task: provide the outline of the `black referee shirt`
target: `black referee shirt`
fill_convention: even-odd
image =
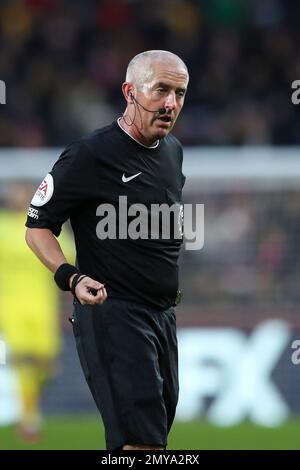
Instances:
[[[135,240],[129,238],[125,239],[116,239],[99,239],[96,230],[101,217],[96,212],[100,204],[108,203],[114,205],[118,217],[119,196],[126,196],[128,205],[143,203],[148,209],[153,204],[180,204],[184,177],[182,173],[182,148],[175,136],[169,135],[162,139],[156,148],[148,148],[138,143],[128,135],[115,122],[110,125],[95,132],[68,146],[60,156],[50,173],[41,184],[29,208],[26,226],[30,228],[48,228],[58,237],[63,223],[70,218],[76,244],[77,264],[80,271],[98,281],[105,283],[109,296],[148,304],[160,308],[166,308],[174,304],[178,288],[178,258],[182,240],[171,232],[169,239],[140,238]],[[128,223],[133,218],[128,217]]]

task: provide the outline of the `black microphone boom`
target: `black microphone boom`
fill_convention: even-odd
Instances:
[[[158,111],[159,114],[165,114],[167,112],[166,108],[160,108]]]
[[[145,110],[149,112],[161,114],[165,114],[167,112],[166,108],[160,108],[156,110],[151,110],[146,108],[140,103],[139,102],[133,95],[132,93],[129,94],[135,102]]]

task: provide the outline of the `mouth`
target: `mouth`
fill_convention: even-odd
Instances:
[[[172,119],[171,116],[167,115],[162,115],[164,116],[159,116],[157,119],[157,120],[162,122],[163,123],[169,124],[172,123]]]

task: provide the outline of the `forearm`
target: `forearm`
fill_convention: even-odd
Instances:
[[[26,235],[26,241],[28,245],[34,253],[47,268],[57,275],[56,270],[67,261],[56,238],[49,229],[27,228]],[[100,304],[104,302],[108,296],[104,285],[86,276],[83,279],[76,287],[76,295],[81,304]],[[72,273],[69,278],[65,279],[60,277],[60,282],[56,279],[55,279],[58,286],[63,290],[68,290],[66,287],[66,283],[70,288],[72,280],[76,274]]]
[[[26,241],[29,247],[45,266],[54,273],[60,265],[67,262],[59,243],[56,238],[53,234],[49,229],[31,228],[27,228],[26,233]]]

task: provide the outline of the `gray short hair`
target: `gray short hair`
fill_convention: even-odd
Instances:
[[[153,73],[152,64],[154,61],[161,62],[176,62],[181,64],[186,71],[188,76],[188,71],[187,67],[181,58],[175,54],[171,52],[163,50],[150,50],[138,54],[129,62],[126,73],[126,81],[135,84],[139,88],[145,83],[151,80]]]

